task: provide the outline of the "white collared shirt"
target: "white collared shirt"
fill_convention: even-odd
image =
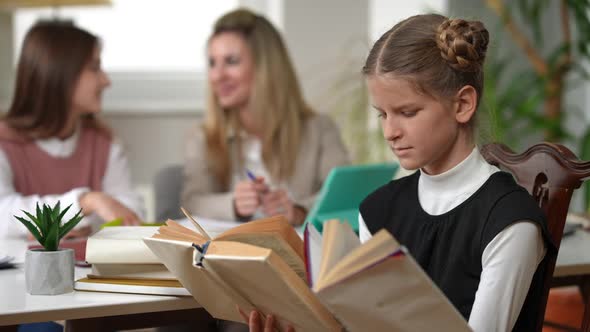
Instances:
[[[523,221],[512,224],[494,237],[486,247],[482,255],[482,274],[468,323],[475,332],[500,331],[511,331],[519,315],[535,271],[545,254],[546,250],[539,227],[531,222]],[[476,192],[498,168],[487,163],[476,147],[467,158],[451,169],[441,174],[432,176],[421,171],[418,184],[419,201],[424,211],[432,215],[441,215],[456,207]],[[360,214],[359,215],[359,234],[362,242],[366,241],[372,236]]]
[[[79,200],[80,195],[91,190],[86,187],[75,188],[60,195],[34,195],[24,196],[15,191],[13,183],[13,173],[6,155],[0,148],[0,213],[4,216],[4,220],[0,221],[0,238],[24,238],[29,231],[12,216],[23,216],[22,210],[29,211],[34,211],[37,201],[40,205],[45,204],[52,206],[60,200],[62,208],[72,204],[72,206],[64,218],[71,218],[80,209]],[[102,186],[104,191],[135,212],[142,220],[145,215],[145,209],[142,198],[132,189],[127,159],[121,145],[114,141],[112,141]],[[64,140],[57,138],[52,138],[37,140],[36,144],[44,151],[54,157],[69,157],[74,153],[80,133],[79,127],[72,136]],[[103,222],[99,217],[93,214],[85,217],[76,227],[81,227],[89,225],[96,226]]]

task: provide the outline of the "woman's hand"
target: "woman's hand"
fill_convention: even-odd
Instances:
[[[95,213],[105,221],[113,220],[118,218],[122,219],[122,224],[127,226],[132,225],[140,225],[140,218],[132,211],[109,195],[102,192],[93,191],[82,194],[79,199],[80,205],[85,215]]]
[[[256,211],[261,204],[260,199],[261,195],[268,191],[268,187],[264,182],[264,178],[259,177],[254,180],[247,180],[239,182],[234,189],[234,207],[236,215],[241,218],[251,217]]]
[[[306,214],[305,210],[299,206],[295,205],[287,191],[283,189],[278,189],[267,193],[262,196],[262,209],[265,215],[270,216],[279,214],[284,215],[293,226],[299,226],[304,222]]]
[[[92,230],[91,226],[86,226],[82,227],[76,228],[67,233],[64,237],[64,239],[70,239],[90,236]]]
[[[260,315],[257,311],[252,311],[249,316],[240,308],[238,306],[238,311],[244,320],[249,326],[249,332],[273,332],[279,328],[275,323],[274,315],[267,315],[266,319],[263,327]],[[294,328],[290,324],[287,329],[287,332],[295,332]]]

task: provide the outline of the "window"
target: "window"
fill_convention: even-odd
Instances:
[[[15,46],[15,62],[17,61],[23,38],[30,26],[38,19],[55,16],[66,19],[71,19],[79,26],[101,37],[103,44],[102,59],[104,68],[109,74],[113,84],[105,93],[104,106],[106,112],[127,112],[194,111],[200,106],[204,105],[205,54],[206,42],[214,22],[220,15],[238,6],[238,0],[222,0],[205,2],[188,0],[113,0],[113,5],[104,7],[69,7],[57,9],[46,8],[36,9],[20,9],[15,12],[13,27]]]

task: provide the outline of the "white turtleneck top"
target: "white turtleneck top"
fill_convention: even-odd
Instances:
[[[482,274],[468,323],[475,332],[500,331],[511,331],[519,315],[534,274],[538,265],[544,257],[546,250],[539,227],[533,223],[525,220],[515,223],[500,232],[485,248],[482,257]],[[476,147],[465,160],[446,172],[433,176],[421,171],[418,184],[419,201],[424,211],[432,215],[444,214],[462,203],[477,191],[498,168],[487,163]],[[372,236],[359,213],[359,233],[361,241],[365,242]]]

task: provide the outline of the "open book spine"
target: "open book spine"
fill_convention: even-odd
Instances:
[[[223,280],[213,272],[196,265],[195,262],[202,263],[202,253],[196,250],[192,243],[152,238],[147,238],[143,240],[152,251],[178,279],[180,282],[205,309],[213,316],[217,318],[240,322],[244,322],[237,309],[237,305],[247,312],[254,310],[254,306],[228,286]]]

